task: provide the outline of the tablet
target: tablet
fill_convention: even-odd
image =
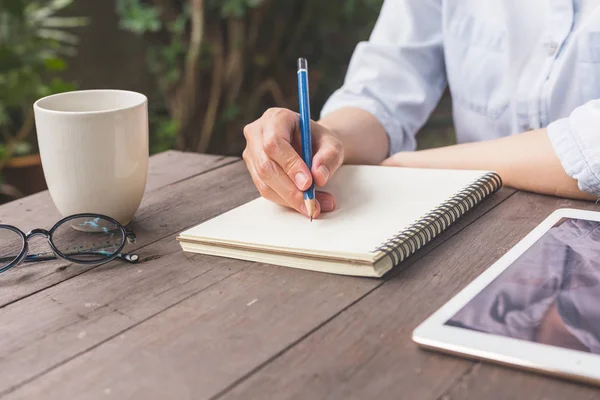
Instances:
[[[554,212],[495,263],[413,331],[413,340],[422,347],[475,358],[600,385],[600,213],[573,209],[561,209]]]

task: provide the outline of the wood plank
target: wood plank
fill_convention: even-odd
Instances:
[[[12,386],[18,385],[6,398],[34,397],[43,393],[45,398],[83,397],[96,398],[108,393],[116,397],[124,398],[209,398],[294,344],[381,284],[382,280],[339,276],[230,260],[229,264],[241,270],[208,288],[201,278],[190,282],[186,290],[199,292],[139,324],[131,324],[133,329],[121,331],[88,352],[72,359],[64,358],[55,368],[24,385],[15,384],[36,364],[18,365],[0,366],[0,374],[18,370],[21,378],[12,380]],[[136,321],[147,317],[161,301],[155,299],[156,285],[165,293],[164,275],[169,269],[159,268],[153,280],[154,285],[136,287],[136,293],[131,293],[129,279],[118,277],[126,283],[119,284],[117,299],[109,304]],[[512,194],[511,190],[503,190],[471,213],[420,253],[421,257]],[[107,289],[76,285],[66,290],[48,291],[63,304],[72,304],[85,293],[88,302],[99,296],[101,305],[116,296],[106,293]],[[66,347],[69,342],[57,327],[48,325],[43,327],[50,342],[57,341]],[[203,257],[193,261],[193,265],[205,268],[204,263],[216,263],[220,258]],[[33,349],[14,358],[14,362],[41,353],[31,341]],[[172,302],[181,298],[179,287],[173,286],[167,300]],[[65,379],[76,372],[78,379]],[[75,285],[80,276],[68,283]],[[47,349],[43,359],[49,357]],[[176,267],[175,276],[181,271]],[[176,262],[168,262],[175,268]],[[4,321],[0,315],[0,327]]]
[[[456,235],[397,276],[391,279],[322,328],[225,394],[224,399],[257,398],[267,395],[283,399],[309,398],[313,399],[330,398],[359,399],[363,398],[392,399],[402,393],[402,398],[417,399],[437,399],[460,380],[473,364],[472,361],[421,350],[411,340],[412,330],[507,251],[556,208],[567,207],[597,208],[594,204],[575,202],[523,193],[518,193],[465,229],[460,235]],[[506,385],[499,381],[494,390],[516,396],[519,387]],[[481,376],[472,383],[472,387],[482,384],[487,378]]]
[[[528,399],[558,400],[571,399],[600,399],[600,391],[597,386],[590,386],[559,379],[554,379],[527,372],[495,366],[485,363],[476,363],[449,391],[442,396],[442,400],[449,400],[458,399],[462,400],[481,399],[513,399],[525,394]]]
[[[48,368],[48,361],[58,364],[58,368],[23,386],[7,398],[89,398],[102,397],[107,387],[115,398],[206,398],[208,393],[216,391],[254,367],[258,357],[262,360],[269,357],[274,348],[282,348],[306,334],[306,330],[322,322],[352,301],[358,299],[367,287],[377,284],[372,280],[328,276],[318,279],[304,271],[276,268],[244,262],[223,263],[225,259],[213,259],[198,256],[186,267],[193,270],[212,268],[209,283],[204,275],[179,287],[163,287],[163,295],[157,299],[145,290],[142,296],[124,296],[126,300],[110,302],[110,307],[131,318],[142,317],[157,306],[164,307],[163,301],[175,301],[183,290],[194,295],[130,330],[124,328],[135,325],[114,313],[107,315],[100,309],[92,322],[83,323],[60,321],[66,331],[49,334],[51,338],[43,337],[40,344],[33,338],[27,340],[29,348],[3,357],[0,370],[5,375],[0,385],[5,388],[4,381],[11,378],[11,385],[20,382],[24,376],[36,377],[30,371],[42,363]],[[99,336],[113,339],[61,366],[58,361],[79,354],[75,350],[89,348],[98,342]],[[338,293],[326,302],[321,296],[307,296],[306,289],[310,285],[315,292]],[[303,303],[306,316],[297,322],[300,313],[296,310],[299,303]],[[77,339],[81,332],[89,332],[81,345]],[[2,347],[16,348],[16,343],[6,343],[2,339]],[[242,270],[221,281],[218,273],[230,274]],[[170,269],[181,261],[176,259],[166,264]],[[151,292],[161,293],[157,289],[158,281],[154,280]],[[88,299],[108,297],[94,292]],[[77,371],[77,380],[65,378]],[[24,330],[25,322],[20,321],[18,329]],[[43,358],[35,360],[40,352]],[[157,262],[159,270],[164,265]]]
[[[161,188],[182,180],[189,176],[200,174],[202,166],[208,171],[231,162],[230,158],[221,160],[221,157],[201,155],[186,155],[179,164],[176,152],[151,157],[152,170],[160,170],[161,165],[179,171],[166,174],[154,173],[151,184],[131,225],[135,230],[138,237],[137,244],[127,246],[127,251],[134,250],[171,234],[190,222],[186,219],[161,217],[163,211],[168,214],[171,207],[188,206],[195,204],[189,197],[181,201],[174,199],[169,200],[171,204],[162,205],[166,198]],[[62,261],[24,264],[0,275],[0,308],[6,305],[82,273],[93,267],[72,264]],[[61,218],[49,195],[46,191],[0,207],[0,222],[14,225],[25,231],[38,227],[48,228]],[[44,239],[35,238],[30,243],[30,253],[51,251]],[[179,190],[172,193],[181,193],[186,183],[179,183]],[[206,187],[195,187],[195,191],[202,192]],[[241,164],[235,171],[242,172]],[[210,180],[205,180],[202,185],[207,185]]]
[[[247,265],[226,259],[210,259],[193,263],[199,256],[183,252],[172,234],[158,242],[152,243],[140,250],[139,255],[145,262],[133,265],[115,262],[101,266],[3,308],[0,319],[0,393],[28,380],[94,346],[177,302],[198,292]],[[243,163],[239,162],[173,185],[151,204],[135,225],[142,236],[151,234],[152,227],[168,224],[171,230],[178,232],[192,224],[200,222],[258,196]]]
[[[192,153],[170,150],[152,156],[150,166],[149,164],[148,179],[146,189],[147,192],[158,188],[163,187],[231,163],[239,160],[239,158]]]
[[[0,362],[0,394],[32,379],[113,337],[121,341],[126,330],[174,304],[213,285],[228,276],[248,266],[247,263],[232,263],[224,259],[204,261],[200,255],[184,256],[177,242],[170,237],[146,247],[146,253],[163,256],[139,265],[104,266],[5,308],[1,315]]]

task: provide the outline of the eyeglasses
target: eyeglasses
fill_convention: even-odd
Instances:
[[[127,243],[135,243],[135,234],[131,229],[127,229],[114,219],[100,214],[83,213],[69,216],[59,221],[48,231],[44,229],[34,229],[26,234],[14,226],[0,224],[0,274],[24,262],[34,262],[60,259],[79,264],[103,264],[118,258],[129,263],[136,263],[139,259],[138,255],[121,253]],[[28,254],[28,240],[36,236],[45,236],[53,252],[34,254]]]

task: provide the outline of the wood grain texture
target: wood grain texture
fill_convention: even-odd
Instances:
[[[14,387],[23,384],[111,338],[123,339],[128,329],[192,295],[198,293],[248,265],[244,263],[232,263],[224,259],[194,263],[204,257],[197,255],[185,257],[178,244],[170,237],[147,247],[149,251],[165,254],[159,259],[153,259],[141,265],[125,265],[117,267],[102,267],[5,308],[0,318],[4,325],[0,330],[3,336],[0,340],[1,373],[0,394]],[[77,371],[78,381],[83,375]]]
[[[243,264],[249,267],[208,288],[126,332],[123,338],[117,337],[61,366],[10,394],[6,398],[35,398],[41,396],[47,399],[82,398],[100,398],[107,387],[115,398],[158,399],[162,398],[195,399],[207,398],[254,368],[258,363],[268,359],[278,350],[291,344],[325,321],[350,302],[357,300],[376,281],[327,275],[316,279],[314,275],[303,271],[246,263],[234,262],[238,267]],[[326,293],[332,297],[328,299],[318,295],[309,296],[306,290],[309,286],[313,294]],[[64,379],[75,374],[78,379]]]
[[[226,389],[304,338],[381,284],[381,280],[355,278],[207,257],[196,258],[180,268],[175,266],[180,255],[175,254],[171,266],[173,279],[188,268],[207,269],[206,263],[223,262],[222,266],[231,265],[235,273],[214,284],[207,284],[204,277],[194,278],[185,286],[164,282],[163,276],[169,270],[159,269],[154,277],[141,287],[125,275],[116,295],[106,293],[107,287],[94,289],[94,285],[71,287],[67,290],[51,292],[54,299],[65,305],[72,304],[84,294],[91,293],[86,299],[100,298],[99,304],[109,303],[121,313],[141,323],[130,322],[131,330],[122,329],[128,322],[123,319],[115,322],[119,334],[103,332],[107,340],[92,342],[101,344],[76,357],[66,359],[55,368],[10,392],[5,398],[28,398],[42,395],[46,398],[99,398],[108,393],[117,398],[195,398],[209,398]],[[414,258],[422,257],[473,221],[480,215],[498,204],[514,192],[503,190],[471,213]],[[170,302],[174,305],[156,316],[155,293],[169,293],[156,302],[161,308]],[[12,365],[6,370],[24,370],[23,365]],[[32,342],[30,356],[40,352]],[[49,333],[49,343],[62,334]],[[80,299],[76,311],[83,312]],[[43,327],[56,333],[57,327]],[[64,379],[75,374],[78,379]],[[79,277],[68,283],[73,284]]]
[[[148,177],[146,188],[146,192],[184,180],[239,160],[238,158],[194,153],[187,153],[171,150],[151,156],[151,162],[149,166]]]
[[[165,218],[153,221],[152,217],[160,214],[160,209],[174,207],[179,203],[163,204],[168,198],[160,188],[213,169],[231,162],[230,159],[214,156],[169,152],[151,157],[150,168],[153,172],[149,178],[147,191],[131,225],[136,231],[138,238],[137,244],[126,246],[126,251],[133,250],[171,234],[188,221],[181,221],[173,227]],[[0,309],[6,305],[82,273],[92,267],[77,265],[62,261],[24,264],[0,275]],[[45,191],[7,204],[0,207],[0,222],[17,226],[26,232],[34,228],[49,228],[61,218],[50,197],[49,193]],[[46,240],[38,237],[30,241],[30,253],[51,251]],[[205,190],[209,181],[204,181],[204,187],[196,187],[197,191]],[[162,168],[172,169],[170,173],[161,173]],[[182,155],[179,163],[177,155]],[[185,187],[180,184],[180,191]]]
[[[133,265],[115,262],[98,267],[5,307],[0,314],[0,370],[0,392],[29,379],[34,376],[166,307],[186,296],[188,290],[184,283],[195,279],[221,263],[220,259],[196,268],[189,264],[174,236],[180,231],[258,196],[243,163],[239,162],[173,185],[168,189],[148,197],[146,205],[140,212],[133,226],[142,243],[138,253],[144,262]],[[212,283],[213,275],[209,275],[195,284],[196,291]],[[215,272],[217,278],[229,270],[225,268]],[[163,241],[151,244],[166,235]]]
[[[596,400],[600,399],[600,389],[596,387],[554,378],[549,378],[524,371],[500,367],[495,365],[490,365],[486,363],[476,363],[450,390],[442,396],[441,400],[464,400],[485,399],[504,400],[526,398],[532,400],[554,400],[577,399]]]
[[[526,193],[518,193],[428,254],[398,275],[387,282],[306,339],[222,396],[223,399],[259,398],[267,393],[277,399],[327,398],[362,399],[366,398],[393,399],[400,397],[410,399],[437,399],[452,391],[474,364],[469,360],[421,350],[411,340],[412,330],[501,256],[555,209],[562,207],[578,207],[597,210],[596,205],[533,195]],[[515,373],[513,385],[508,385],[500,378],[492,389],[476,389],[488,385],[496,368],[489,366],[489,371],[470,381],[469,393],[479,394],[468,398],[485,398],[482,393],[506,393],[502,398],[518,398],[524,385],[541,393],[543,385],[550,384],[551,380],[530,377]],[[587,399],[591,392],[582,389],[564,390],[576,398]],[[464,398],[462,391],[456,398]]]
[[[137,234],[145,244],[138,253],[144,262],[133,265],[115,262],[98,267],[5,307],[0,314],[0,394],[77,355],[190,295],[207,287],[243,266],[224,259],[211,259],[210,263],[191,264],[194,257],[183,253],[174,236],[180,231],[258,196],[243,163],[238,162],[172,185],[168,190],[160,191],[157,198],[151,197],[133,225]],[[153,243],[161,235],[169,235],[161,241]],[[226,260],[230,263],[221,267]]]

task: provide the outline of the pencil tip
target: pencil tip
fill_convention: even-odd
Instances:
[[[306,209],[307,213],[307,215],[310,219],[312,223],[312,220],[314,215],[315,207],[315,202],[314,200],[306,199],[305,202]]]

